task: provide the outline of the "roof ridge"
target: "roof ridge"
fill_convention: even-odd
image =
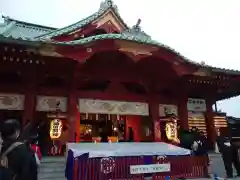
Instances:
[[[23,24],[29,26],[36,27],[48,30],[56,30],[57,28],[46,26],[33,23],[29,22],[27,22],[15,19],[8,16],[4,16],[2,15],[3,20],[4,18],[4,23],[8,24],[9,23],[13,21],[17,23]]]
[[[2,35],[6,33],[12,29],[16,23],[17,22],[13,21],[8,24],[4,24],[6,25],[2,27],[2,31],[0,28],[0,34],[2,34]]]
[[[105,0],[101,2],[99,10],[91,15],[75,23],[70,25],[53,31],[46,34],[41,35],[35,38],[44,39],[49,39],[55,36],[61,35],[67,32],[70,32],[78,28],[80,28],[92,22],[101,16],[105,13],[110,9],[113,9],[116,14],[118,17],[122,22],[125,27],[126,25],[126,29],[128,29],[128,28],[127,24],[123,21],[119,14],[117,5],[114,4],[112,0]]]

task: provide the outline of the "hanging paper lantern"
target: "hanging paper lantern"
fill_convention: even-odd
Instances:
[[[177,136],[177,128],[175,124],[177,123],[168,122],[167,124],[166,122],[166,127],[165,132],[166,130],[166,135],[168,139],[173,141],[176,140]]]
[[[62,130],[62,125],[63,127],[62,120],[58,119],[53,119],[50,124],[50,138],[53,139],[57,139],[61,136]]]

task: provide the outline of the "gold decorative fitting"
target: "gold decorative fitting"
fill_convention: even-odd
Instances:
[[[77,34],[78,33],[74,34],[74,38],[78,38],[80,36]]]
[[[90,53],[92,52],[92,48],[87,48],[87,52]]]

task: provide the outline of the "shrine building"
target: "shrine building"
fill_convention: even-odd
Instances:
[[[196,127],[205,133],[209,141],[213,143],[216,137],[215,128],[227,126],[224,118],[217,117],[212,108],[213,104],[217,101],[240,95],[240,72],[232,70],[208,66],[204,63],[197,63],[188,59],[172,48],[152,39],[148,34],[141,29],[141,20],[137,21],[136,25],[129,27],[120,16],[116,6],[111,0],[104,0],[97,12],[80,21],[63,28],[53,28],[4,17],[4,21],[0,26],[0,121],[9,118],[17,118],[23,127],[28,121],[44,122],[45,128],[49,128],[52,119],[60,119],[63,126],[68,133],[68,141],[99,141],[99,127],[107,129],[110,140],[128,139],[130,130],[134,132],[133,140],[138,142],[143,141],[166,141],[171,135],[165,132],[172,128],[167,123],[172,122],[186,129]],[[52,135],[57,137],[62,134],[54,134],[54,130]]]

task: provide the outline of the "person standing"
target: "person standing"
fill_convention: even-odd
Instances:
[[[108,142],[108,136],[107,131],[105,127],[99,129],[99,133],[101,138],[101,142],[105,142],[104,143]]]
[[[195,142],[197,142],[197,148],[194,154],[196,155],[194,156],[205,157],[206,159],[206,164],[203,166],[205,175],[203,175],[207,178],[209,178],[210,177],[208,171],[209,162],[208,151],[208,146],[207,139],[203,132],[201,131],[199,131],[199,139]]]
[[[233,171],[232,164],[233,164],[237,172],[237,176],[240,176],[240,165],[236,149],[237,148],[233,147],[230,141],[229,137],[221,135],[219,131],[217,131],[217,143],[220,153],[221,153],[225,168],[226,172],[228,178],[233,178]]]
[[[20,125],[18,121],[14,119],[10,119],[5,121],[1,127],[1,136],[3,140],[3,143],[0,156],[0,162],[1,170],[0,174],[1,174],[6,177],[0,180],[13,180],[11,179],[18,180],[37,180],[37,167],[35,159],[28,145],[18,140],[18,139],[20,135]]]
[[[134,142],[134,131],[132,127],[128,127],[128,128],[129,133],[128,131],[129,135],[128,141],[130,142]]]

